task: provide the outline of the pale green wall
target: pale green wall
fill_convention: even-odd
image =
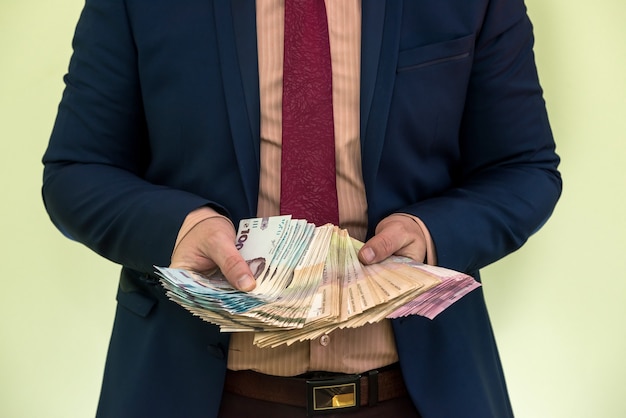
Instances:
[[[536,27],[538,64],[559,149],[565,183],[564,195],[551,221],[522,250],[484,271],[484,283],[517,417],[523,418],[620,418],[626,416],[626,251],[626,192],[626,140],[626,3],[622,0],[581,1],[561,0],[528,0],[528,6]],[[2,279],[0,310],[0,417],[93,417],[114,309],[117,267],[64,238],[50,225],[39,198],[41,166],[39,161],[47,141],[62,88],[61,77],[67,68],[72,32],[82,4],[81,0],[0,0],[0,189],[3,194],[0,212]]]

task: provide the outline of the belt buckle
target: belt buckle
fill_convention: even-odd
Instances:
[[[339,412],[356,409],[360,406],[360,375],[343,375],[331,378],[311,379],[306,381],[307,391],[307,415],[309,416],[327,413]]]

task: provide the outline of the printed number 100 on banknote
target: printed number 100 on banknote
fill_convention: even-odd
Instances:
[[[267,271],[279,245],[287,230],[292,216],[288,215],[271,217],[247,219],[242,220],[239,227],[236,239],[236,246],[242,256],[250,266],[252,272],[257,280],[257,287]]]

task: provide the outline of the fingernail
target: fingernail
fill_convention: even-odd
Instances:
[[[367,247],[365,248],[364,248],[362,252],[362,256],[365,262],[368,263],[372,262],[373,261],[375,257],[375,253],[374,252],[371,248]]]
[[[244,275],[237,281],[237,285],[239,289],[243,291],[247,291],[251,290],[256,286],[256,282],[255,281],[252,277],[248,275]]]

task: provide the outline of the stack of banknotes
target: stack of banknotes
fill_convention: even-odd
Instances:
[[[410,315],[420,315],[432,319],[463,296],[480,286],[472,277],[449,269],[422,264],[405,257],[393,256],[380,263],[365,266],[359,262],[357,254],[363,243],[351,238],[347,231],[331,224],[320,226],[288,216],[277,216],[241,220],[236,237],[236,246],[254,274],[257,282],[256,288],[250,292],[239,292],[229,284],[219,270],[205,275],[185,270],[157,267],[157,272],[169,298],[200,318],[217,325],[225,332],[255,332],[255,344],[261,347],[272,347],[316,338],[337,328],[358,327],[368,323]]]

